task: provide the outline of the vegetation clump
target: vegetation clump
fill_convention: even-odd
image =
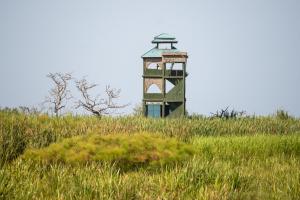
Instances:
[[[23,158],[41,162],[44,164],[51,163],[81,164],[85,164],[91,162],[107,162],[115,164],[120,167],[126,169],[144,166],[148,167],[159,166],[181,161],[186,159],[194,153],[193,146],[179,141],[173,138],[164,138],[153,134],[139,133],[140,134],[123,135],[119,134],[103,135],[92,134],[84,136],[79,136],[66,139],[58,143],[54,143],[45,148],[37,149],[30,149],[26,151]]]
[[[21,154],[23,153],[26,147],[26,136],[24,135],[25,129],[24,124],[25,123],[21,122],[16,123],[16,120],[12,120],[15,122],[11,124],[5,123],[5,121],[1,119],[0,120],[0,168],[4,166],[5,164],[10,162],[15,159]]]
[[[275,116],[277,119],[282,120],[287,120],[292,118],[293,117],[289,115],[287,111],[280,109],[276,111]]]

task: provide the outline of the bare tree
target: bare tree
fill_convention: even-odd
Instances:
[[[46,76],[49,78],[54,82],[54,86],[49,92],[49,96],[46,97],[45,103],[50,103],[54,113],[57,117],[59,115],[60,111],[66,107],[67,99],[68,101],[71,97],[72,98],[70,90],[68,90],[68,83],[72,78],[71,74],[69,73],[50,73]]]
[[[143,114],[143,104],[141,103],[138,104],[137,103],[133,109],[133,116],[143,116],[144,112]]]
[[[100,98],[100,95],[95,96],[97,97],[92,97],[89,93],[89,91],[97,86],[96,84],[89,84],[85,78],[76,81],[76,86],[80,93],[81,93],[82,99],[83,100],[78,100],[76,107],[76,108],[80,108],[81,107],[95,115],[99,117],[106,115],[111,114],[118,109],[124,108],[125,107],[129,105],[127,104],[123,105],[119,105],[115,103],[114,104],[114,100],[120,97],[120,94],[121,90],[112,88],[108,85],[106,86],[106,90],[105,90],[107,97],[105,98]]]

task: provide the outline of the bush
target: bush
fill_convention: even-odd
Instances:
[[[288,112],[281,109],[280,109],[276,111],[275,117],[278,119],[282,120],[286,120],[291,118],[293,117],[289,115]]]
[[[246,113],[245,111],[237,111],[233,109],[231,111],[227,109],[230,108],[228,107],[225,109],[221,109],[220,111],[216,111],[216,113],[212,113],[212,118],[216,118],[229,119],[234,119],[244,117]]]
[[[160,136],[153,135],[142,133],[139,134],[126,135],[116,134],[108,135],[104,136],[93,134],[85,136],[79,136],[63,140],[61,142],[52,144],[48,147],[40,149],[30,149],[25,152],[24,158],[40,162],[44,164],[53,163],[78,164],[85,164],[91,162],[108,162],[116,165],[123,169],[134,169],[143,166],[149,167],[165,165],[184,160],[194,153],[193,146],[180,142],[173,138],[164,138]]]

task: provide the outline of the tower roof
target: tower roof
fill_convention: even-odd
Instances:
[[[164,43],[171,43],[169,44],[177,43],[176,39],[175,37],[171,35],[166,33],[162,33],[162,34],[155,36],[153,41],[151,42],[156,44],[156,47],[153,48],[144,54],[143,53],[142,58],[149,58],[162,57],[162,54],[168,53],[172,53],[172,54],[180,52],[178,49],[177,49],[172,45],[171,44],[171,48],[165,48],[167,49],[159,48],[159,44]]]
[[[166,33],[163,33],[154,37],[156,39],[177,39],[175,37],[171,35]]]
[[[177,43],[176,39],[175,37],[171,35],[166,33],[163,33],[159,35],[154,37],[154,41],[153,39],[152,43]]]
[[[179,52],[179,50],[177,49],[160,49],[155,47],[144,54],[143,53],[142,58],[150,57],[154,58],[155,57],[162,57],[162,54],[165,53],[172,53]]]

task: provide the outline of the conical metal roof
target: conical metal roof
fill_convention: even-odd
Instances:
[[[180,51],[177,49],[159,49],[155,47],[144,54],[143,53],[142,58],[153,57],[151,58],[156,57],[162,57],[162,54],[165,53],[176,53]]]
[[[171,35],[166,33],[163,33],[159,35],[154,37],[154,41],[153,39],[152,43],[177,43],[176,39],[175,37]]]
[[[166,33],[163,33],[159,35],[154,37],[154,39],[166,39],[175,40],[176,38],[175,37],[171,35]]]

